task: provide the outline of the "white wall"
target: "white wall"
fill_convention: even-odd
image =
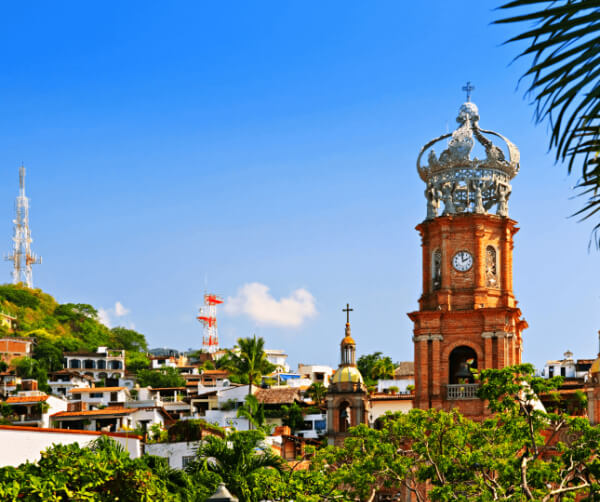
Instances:
[[[224,411],[218,410],[207,410],[203,419],[210,423],[215,424],[221,427],[233,427],[238,430],[244,431],[249,429],[249,424],[247,419],[243,418],[237,418],[237,411],[235,410]]]
[[[0,467],[9,466],[16,467],[27,461],[34,462],[40,459],[40,453],[54,444],[65,444],[78,443],[83,447],[93,440],[98,438],[100,434],[81,433],[84,431],[70,432],[59,432],[55,429],[46,430],[40,429],[34,431],[29,428],[20,429],[15,427],[0,426]],[[141,441],[136,438],[129,437],[111,436],[111,438],[122,444],[133,459],[141,456]]]
[[[183,469],[183,457],[190,457],[195,456],[195,452],[201,441],[192,441],[190,442],[153,443],[145,445],[145,453],[152,455],[163,457],[168,459],[170,467],[176,469]]]
[[[405,400],[395,400],[371,401],[370,404],[369,417],[372,424],[378,417],[385,415],[388,410],[393,413],[398,412],[407,413],[414,407],[411,399],[407,399]]]
[[[377,383],[377,392],[383,392],[384,390],[394,386],[397,387],[400,393],[408,393],[407,388],[408,384],[409,385],[415,386],[414,378],[412,379],[400,379],[396,380],[392,379],[380,380]]]

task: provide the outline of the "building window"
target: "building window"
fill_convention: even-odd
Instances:
[[[80,361],[76,359],[72,359],[69,364],[69,367],[73,369],[77,369],[81,368],[81,363]]]
[[[90,397],[93,398],[101,398],[103,397],[103,393],[90,393]]]
[[[110,400],[113,402],[119,401],[118,400],[118,393],[116,392],[112,392],[110,396]]]
[[[72,394],[72,399],[77,400],[81,400],[81,394]]]
[[[566,375],[566,369],[565,367],[561,367],[561,376],[565,377]]]
[[[195,456],[191,455],[193,456],[182,456],[182,469],[185,469],[195,458]]]
[[[432,282],[433,290],[437,290],[441,288],[441,266],[442,260],[441,255],[441,251],[438,249],[433,252],[432,259]]]
[[[487,246],[486,251],[486,283],[487,287],[498,287],[497,264],[497,254],[495,248],[492,246]]]
[[[121,361],[110,361],[109,365],[109,369],[122,369],[122,365]]]
[[[84,369],[95,369],[95,361],[90,359],[86,359],[88,360],[84,360],[84,364],[83,365]]]
[[[548,370],[548,374],[549,378],[552,378],[554,375],[554,368],[553,366],[549,366]]]
[[[106,361],[104,360],[98,360],[97,363],[97,369],[106,369]]]

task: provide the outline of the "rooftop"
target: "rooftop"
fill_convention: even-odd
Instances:
[[[127,408],[119,406],[113,407],[107,407],[102,409],[94,410],[89,410],[72,412],[66,411],[56,413],[52,415],[52,418],[66,418],[82,416],[90,417],[97,416],[117,415],[121,416],[130,414],[135,412],[139,410],[139,408]]]
[[[43,402],[47,400],[49,396],[47,395],[40,395],[36,396],[11,396],[6,399],[5,404],[25,404],[30,403]]]
[[[256,392],[255,396],[260,403],[267,404],[288,404],[300,399],[300,389],[291,387],[283,387],[279,388],[260,389]]]
[[[126,389],[126,387],[90,387],[88,388],[76,388],[68,390],[71,393],[83,393],[110,392],[115,392]]]

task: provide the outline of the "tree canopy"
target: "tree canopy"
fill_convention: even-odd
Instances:
[[[557,160],[567,162],[569,174],[577,163],[581,173],[577,186],[579,195],[587,199],[582,208],[575,214],[584,219],[599,215],[600,207],[600,84],[600,15],[597,3],[586,0],[515,0],[502,5],[500,9],[513,9],[517,11],[514,15],[495,21],[499,23],[529,23],[528,28],[507,42],[514,43],[526,42],[527,46],[518,57],[531,57],[531,65],[523,76],[531,81],[528,90],[535,103],[535,117],[538,122],[548,121],[551,133],[550,148],[555,148]],[[600,249],[600,222],[593,229],[596,245]]]

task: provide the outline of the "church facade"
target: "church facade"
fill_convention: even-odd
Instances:
[[[415,397],[413,406],[424,409],[433,408],[447,410],[455,408],[470,418],[482,418],[488,413],[484,403],[477,397],[479,369],[501,368],[521,362],[522,332],[528,325],[522,317],[513,292],[512,267],[513,238],[518,230],[515,221],[508,217],[508,199],[512,190],[510,182],[519,170],[519,152],[515,145],[499,134],[479,128],[479,113],[475,104],[468,100],[461,106],[457,120],[459,126],[455,131],[432,140],[423,147],[417,162],[419,175],[426,184],[427,215],[425,220],[416,227],[422,239],[422,291],[418,310],[408,314],[414,325]],[[449,137],[447,147],[438,157],[432,146]],[[502,150],[491,142],[490,136],[504,140],[508,155],[507,159]],[[482,160],[470,156],[476,145],[486,154]],[[425,156],[427,165],[420,163]]]

